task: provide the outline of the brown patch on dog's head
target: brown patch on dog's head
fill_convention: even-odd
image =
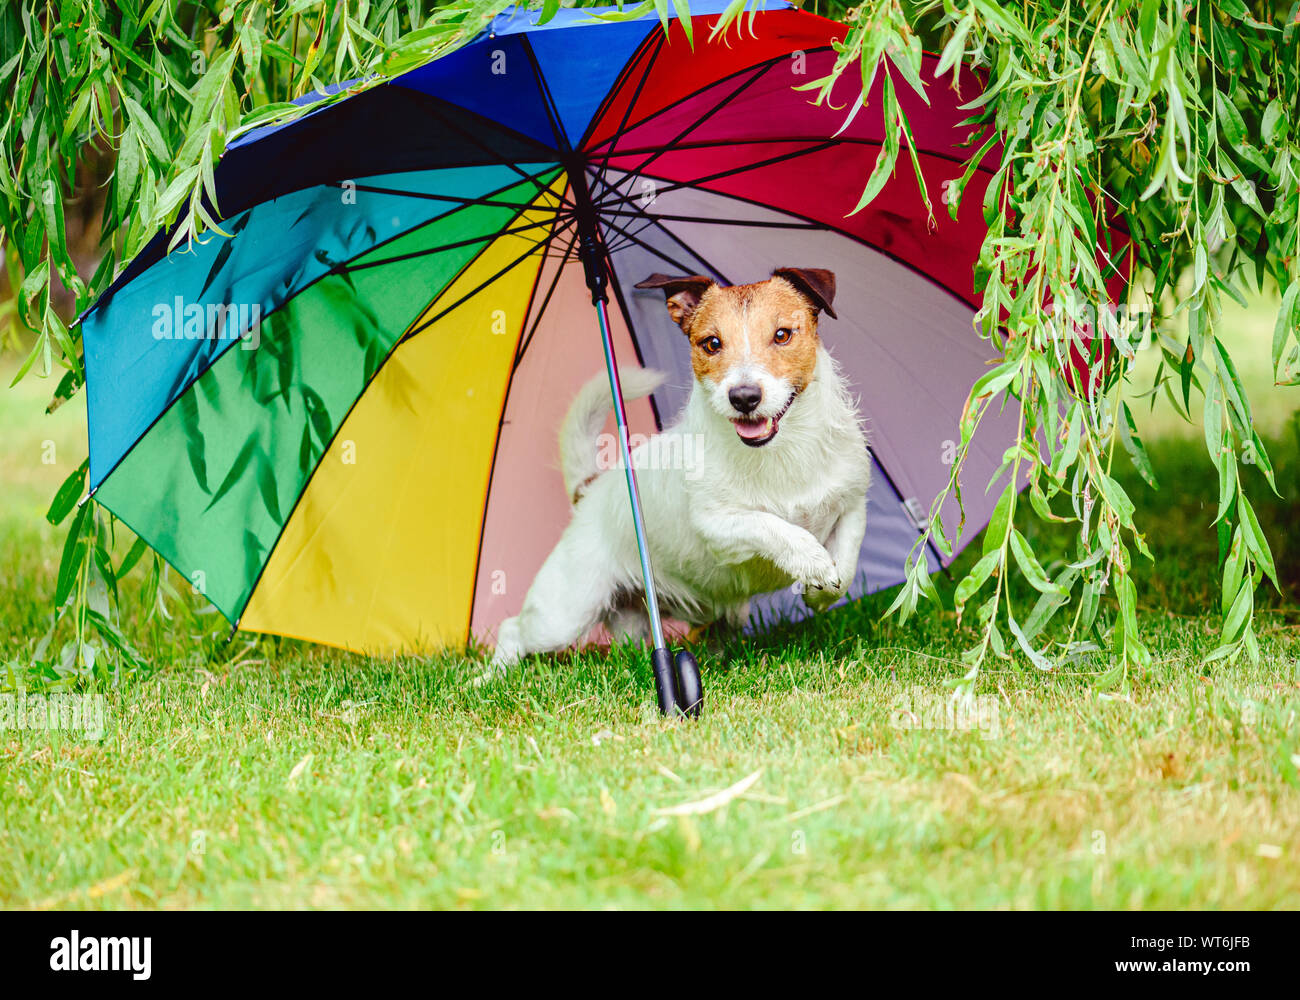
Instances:
[[[824,269],[780,268],[767,281],[723,288],[702,275],[673,278],[657,274],[638,284],[637,288],[663,288],[669,314],[691,341],[693,369],[696,379],[715,395],[715,407],[735,423],[739,434],[747,444],[764,444],[776,435],[777,423],[797,395],[812,381],[819,355],[818,316],[823,311],[834,318],[835,274]]]

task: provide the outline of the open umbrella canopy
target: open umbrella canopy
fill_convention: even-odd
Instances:
[[[830,72],[842,26],[771,1],[741,37],[706,39],[723,5],[696,4],[693,47],[678,20],[592,21],[589,11],[562,11],[543,26],[534,13],[508,11],[457,52],[283,125],[253,131],[231,144],[215,175],[225,232],[168,254],[164,233],[135,259],[83,320],[93,494],[207,595],[238,627],[370,651],[425,649],[490,637],[501,620],[518,612],[531,579],[567,523],[569,508],[554,452],[559,421],[578,387],[602,367],[602,349],[577,248],[579,204],[591,206],[612,281],[611,333],[621,360],[669,371],[665,386],[629,410],[633,429],[650,434],[679,411],[692,385],[688,349],[657,293],[632,289],[651,272],[710,275],[723,284],[763,279],[777,266],[826,267],[838,273],[837,319],[823,318],[820,333],[860,397],[876,468],[854,597],[894,584],[949,471],[958,414],[990,351],[973,330],[972,270],[985,228],[979,210],[991,170],[977,169],[956,222],[942,215],[930,226],[911,170],[902,170],[867,209],[850,216],[885,135],[878,114],[861,112],[840,132],[858,84],[851,72],[824,105],[796,88]],[[966,158],[963,103],[979,86],[967,76],[967,93],[931,87],[931,104],[901,93],[934,202]],[[998,467],[1008,428],[990,415],[968,465],[967,525],[983,526],[994,501],[980,489]],[[755,601],[756,616],[795,614],[797,597],[784,592]]]

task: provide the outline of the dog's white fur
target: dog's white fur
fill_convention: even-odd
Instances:
[[[866,495],[872,469],[860,420],[834,359],[819,345],[814,377],[788,407],[775,438],[760,448],[747,447],[737,435],[723,385],[696,384],[678,421],[658,436],[633,451],[660,608],[664,614],[697,626],[720,620],[739,628],[749,620],[749,598],[799,582],[806,604],[815,611],[824,610],[845,594],[854,576],[866,524]],[[492,667],[482,679],[497,675],[523,655],[567,648],[602,621],[615,637],[644,638],[648,632],[640,565],[623,468],[598,469],[596,441],[610,409],[607,377],[600,374],[581,388],[564,422],[560,440],[561,463],[570,497],[580,492],[570,524],[536,576],[519,615],[501,624]],[[620,371],[626,399],[640,398],[655,390],[664,376],[647,369]],[[746,378],[764,380],[764,401],[788,399],[774,378],[751,368]],[[649,456],[691,456],[691,468],[663,468]]]

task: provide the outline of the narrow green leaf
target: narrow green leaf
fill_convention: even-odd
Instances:
[[[1223,642],[1229,643],[1238,641],[1244,632],[1253,608],[1253,582],[1247,577],[1242,581],[1232,605],[1225,619],[1222,632]]]
[[[983,553],[986,555],[1001,548],[1003,541],[1007,533],[1015,495],[1015,481],[1009,481],[996,505],[985,534]]]
[[[1121,440],[1135,467],[1145,482],[1154,489],[1160,489],[1150,458],[1138,433],[1135,422],[1127,402],[1122,402],[1122,419],[1119,425]]]
[[[1249,550],[1270,582],[1280,591],[1274,561],[1269,544],[1264,534],[1251,504],[1242,496],[1239,501],[1239,512],[1242,516],[1242,522],[1247,532],[1247,542]]]
[[[65,480],[57,492],[46,515],[47,522],[55,525],[60,524],[73,509],[84,491],[88,469],[88,460],[82,462]]]
[[[959,619],[966,604],[970,599],[988,579],[1000,558],[1001,552],[996,549],[985,554],[959,583],[954,592],[954,603]]]
[[[1048,576],[1035,556],[1028,542],[1019,531],[1013,528],[1010,537],[1010,546],[1017,563],[1028,582],[1042,594],[1060,595],[1060,588]]]
[[[1054,667],[1049,660],[1041,653],[1034,649],[1031,642],[1012,615],[1008,614],[1007,623],[1020,649],[1037,669],[1050,672]]]
[[[856,206],[848,215],[855,215],[871,203],[884,187],[893,172],[899,151],[899,126],[897,120],[897,105],[891,78],[886,73],[884,87],[884,107],[885,141],[880,150],[866,186]]]
[[[148,546],[144,539],[137,537],[116,571],[116,575],[119,580],[126,576],[148,550]]]
[[[88,503],[78,509],[65,540],[57,578],[54,603],[56,607],[62,607],[71,594],[86,557],[85,529],[92,505]]]

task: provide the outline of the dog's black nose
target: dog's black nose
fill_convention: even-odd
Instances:
[[[729,401],[737,411],[747,414],[757,408],[762,398],[762,391],[760,387],[753,385],[741,385],[731,389],[728,394]]]

